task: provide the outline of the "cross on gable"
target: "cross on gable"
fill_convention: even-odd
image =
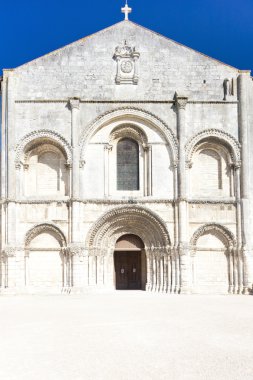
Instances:
[[[121,12],[125,14],[125,20],[126,20],[130,19],[128,17],[128,13],[129,15],[132,11],[132,8],[128,7],[128,5],[127,0],[125,6],[126,7],[121,8]]]

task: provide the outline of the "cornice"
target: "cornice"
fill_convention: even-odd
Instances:
[[[241,201],[233,198],[221,199],[186,199],[188,198],[183,199],[179,198],[175,199],[153,198],[147,197],[149,198],[142,198],[115,199],[91,199],[93,198],[85,199],[79,198],[57,199],[16,199],[1,199],[0,204],[12,203],[21,204],[51,204],[55,203],[68,205],[74,202],[85,204],[118,205],[128,205],[135,204],[133,205],[144,204],[177,204],[183,200],[189,204],[222,204],[235,205]]]
[[[95,100],[97,99],[92,100],[80,99],[80,103],[91,104],[175,104],[175,100]],[[70,99],[17,99],[19,100],[15,100],[15,103],[50,103],[68,103]],[[230,101],[208,100],[190,100],[189,99],[188,104],[219,104],[223,105],[232,104],[238,104],[238,101]]]

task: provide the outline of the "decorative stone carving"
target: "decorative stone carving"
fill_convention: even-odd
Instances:
[[[45,224],[40,224],[36,225],[26,233],[25,238],[25,246],[28,247],[33,239],[38,235],[44,232],[53,232],[53,233],[61,246],[62,247],[66,247],[66,239],[64,235],[60,229],[56,226],[52,224],[48,223],[43,223]]]
[[[67,248],[70,256],[78,256],[79,258],[83,258],[85,255],[85,248],[83,244],[71,243],[70,243]]]
[[[73,98],[69,99],[69,106],[71,110],[76,109],[80,110],[79,109],[80,103],[80,99],[76,98]]]
[[[140,55],[135,49],[135,48],[128,45],[125,39],[123,46],[117,46],[114,54],[113,58],[117,63],[117,71],[115,80],[116,84],[138,84],[138,79],[137,61]]]
[[[226,227],[222,225],[215,223],[209,223],[211,224],[206,224],[197,229],[193,235],[191,239],[190,243],[192,247],[195,247],[197,243],[197,240],[204,234],[210,231],[211,232],[212,231],[217,232],[222,239],[225,246],[228,247],[236,247],[236,239],[233,233]]]
[[[232,136],[226,132],[218,129],[208,129],[202,131],[190,139],[187,143],[185,147],[186,155],[186,165],[190,166],[192,162],[192,158],[197,149],[199,144],[202,140],[206,140],[214,138],[218,140],[221,144],[225,143],[230,149],[232,163],[237,164],[240,160],[240,150],[241,146],[239,142]]]
[[[67,164],[71,165],[72,161],[72,151],[70,146],[68,142],[61,135],[56,132],[49,130],[40,130],[38,131],[33,131],[28,134],[22,138],[20,142],[16,147],[16,153],[15,162],[16,168],[20,167],[20,164],[22,160],[22,155],[24,157],[27,146],[29,146],[32,142],[36,143],[36,140],[41,140],[48,143],[50,139],[50,144],[54,145],[61,147],[64,151],[66,155],[67,159]]]
[[[16,247],[12,246],[6,246],[3,251],[3,256],[6,257],[15,257],[16,255]]]
[[[29,165],[28,163],[31,156],[36,150],[36,154],[39,156],[44,153],[49,152],[51,152],[59,155],[59,153],[62,153],[60,148],[59,148],[58,144],[55,144],[55,142],[50,143],[47,142],[43,143],[39,143],[34,146],[33,147],[33,148],[24,154],[24,162],[23,166],[26,171],[29,167]]]
[[[176,105],[178,109],[185,109],[186,106],[188,101],[188,97],[184,96],[178,96],[177,94],[176,99]]]
[[[136,118],[136,121],[146,122],[150,123],[153,127],[157,129],[162,133],[170,148],[171,155],[173,163],[178,161],[178,143],[177,139],[175,135],[165,122],[164,122],[159,118],[155,115],[145,110],[133,107],[122,107],[117,109],[109,111],[100,116],[93,121],[88,127],[84,129],[80,139],[80,159],[85,161],[85,153],[86,147],[91,137],[95,132],[97,130],[112,120],[124,120],[124,125],[128,116]],[[131,123],[134,124],[134,122]]]
[[[115,140],[119,139],[123,137],[126,138],[131,138],[139,142],[143,147],[144,148],[148,147],[148,140],[146,134],[139,128],[133,125],[127,124],[125,125],[121,125],[113,130],[110,135],[110,145]]]
[[[104,147],[104,149],[108,151],[108,152],[112,151],[113,147],[114,146],[110,144],[106,144]]]
[[[145,244],[145,249],[152,251],[151,247],[159,252],[166,250],[168,251],[170,246],[170,238],[165,224],[160,217],[153,212],[143,207],[135,205],[126,205],[122,207],[117,207],[107,212],[93,225],[86,238],[86,249],[90,251],[95,248],[97,252],[112,246],[112,253],[118,238],[125,234],[136,234],[142,239]]]
[[[80,160],[79,163],[79,168],[83,169],[85,165],[86,161],[84,160]]]

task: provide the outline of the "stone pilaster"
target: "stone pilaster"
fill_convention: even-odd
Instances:
[[[250,161],[251,159],[249,149],[249,133],[248,110],[248,99],[249,93],[250,71],[241,71],[238,80],[238,118],[239,132],[241,147],[241,159],[242,163],[241,168],[241,202],[242,224],[242,239],[244,266],[244,293],[247,293],[248,289],[252,287],[253,279],[253,252],[252,248],[253,244],[252,237],[252,225],[250,207],[252,203],[250,192],[249,180],[250,176]]]
[[[71,208],[71,243],[75,244],[80,242],[79,220],[80,214],[80,205],[78,201],[80,191],[79,186],[79,175],[80,175],[79,171],[80,167],[79,152],[79,146],[78,141],[80,128],[79,123],[79,113],[80,99],[74,98],[69,100],[69,106],[71,110],[71,134],[72,156],[72,167],[71,190],[72,199]]]
[[[184,96],[176,95],[177,121],[177,132],[179,144],[179,153],[178,176],[178,230],[179,244],[180,266],[180,293],[187,293],[190,291],[189,270],[190,270],[189,263],[188,236],[188,213],[187,190],[187,184],[185,158],[186,128],[186,109],[188,98]]]
[[[80,129],[79,126],[79,110],[80,100],[75,98],[69,100],[69,104],[71,111],[71,132],[72,152],[73,156],[72,177],[72,187],[71,185],[72,193],[72,197],[74,198],[78,198],[79,196],[79,153],[78,138]]]

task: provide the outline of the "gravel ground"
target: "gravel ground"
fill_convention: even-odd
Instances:
[[[0,296],[0,380],[7,380],[133,380],[175,380],[210,380],[253,380],[253,296],[178,296],[129,291],[119,291],[108,294],[97,294],[62,296]]]

